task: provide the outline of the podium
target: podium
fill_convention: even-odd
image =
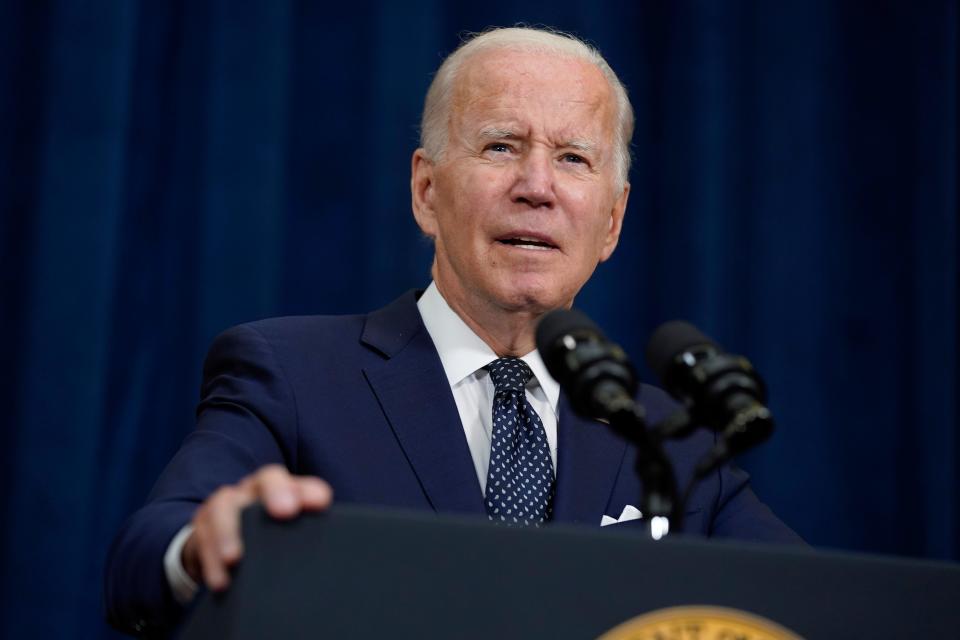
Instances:
[[[308,515],[289,522],[273,522],[258,506],[247,510],[242,519],[247,550],[228,593],[202,596],[181,630],[181,639],[220,638],[243,640],[258,638],[486,638],[598,638],[637,616],[660,617],[660,626],[626,625],[607,638],[646,640],[801,638],[960,638],[960,565],[677,537],[653,543],[636,531],[616,530],[623,525],[597,529],[556,525],[537,530],[498,527],[481,520],[338,505],[326,513]],[[715,615],[728,613],[746,620],[756,615],[794,636],[738,628],[724,631]]]

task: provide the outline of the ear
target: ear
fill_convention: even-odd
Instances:
[[[600,262],[606,261],[612,254],[618,243],[630,190],[630,183],[625,183],[622,191],[614,203],[611,213],[609,230],[604,240],[600,255]]]
[[[413,154],[411,162],[411,185],[412,207],[415,219],[422,232],[431,238],[435,238],[437,234],[436,212],[433,207],[434,181],[435,164],[427,156],[424,148],[418,148]]]

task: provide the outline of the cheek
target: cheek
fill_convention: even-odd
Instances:
[[[453,232],[461,232],[482,227],[485,221],[495,213],[501,188],[500,181],[497,176],[478,172],[459,181],[454,187],[447,207],[448,219]]]
[[[609,190],[603,180],[592,180],[579,176],[567,176],[559,184],[558,195],[565,209],[576,213],[576,218],[580,226],[585,229],[594,225],[599,211],[604,210],[609,211],[611,203]]]
[[[574,210],[582,212],[587,211],[595,207],[596,195],[592,189],[584,188],[583,184],[575,183],[563,191],[565,199]]]
[[[598,245],[605,242],[611,228],[612,220],[612,203],[606,198],[598,196],[581,195],[575,200],[571,200],[571,206],[575,212],[574,219],[578,234],[583,240],[585,245],[588,243]]]
[[[443,240],[448,252],[458,260],[464,260],[474,256],[476,249],[482,238],[482,221],[479,216],[483,208],[467,191],[460,191],[444,203],[444,207],[438,212],[438,224]]]
[[[591,221],[588,226],[582,229],[584,259],[593,267],[599,262],[609,257],[610,233],[612,221],[612,217],[609,212],[593,210]]]

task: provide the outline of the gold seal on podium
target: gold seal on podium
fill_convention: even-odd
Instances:
[[[602,635],[598,640],[801,640],[800,636],[773,622],[753,614],[729,608],[706,606],[680,606],[653,611],[628,620]]]

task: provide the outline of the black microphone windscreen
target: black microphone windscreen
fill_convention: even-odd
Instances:
[[[603,337],[603,333],[595,323],[584,313],[576,309],[558,309],[545,314],[540,320],[536,330],[536,345],[542,357],[546,358],[548,353],[563,335],[586,331],[593,332],[599,337]]]
[[[648,343],[646,351],[646,361],[651,370],[662,380],[669,365],[675,357],[692,347],[699,345],[714,345],[713,341],[706,336],[690,323],[679,320],[664,323],[654,331]]]

